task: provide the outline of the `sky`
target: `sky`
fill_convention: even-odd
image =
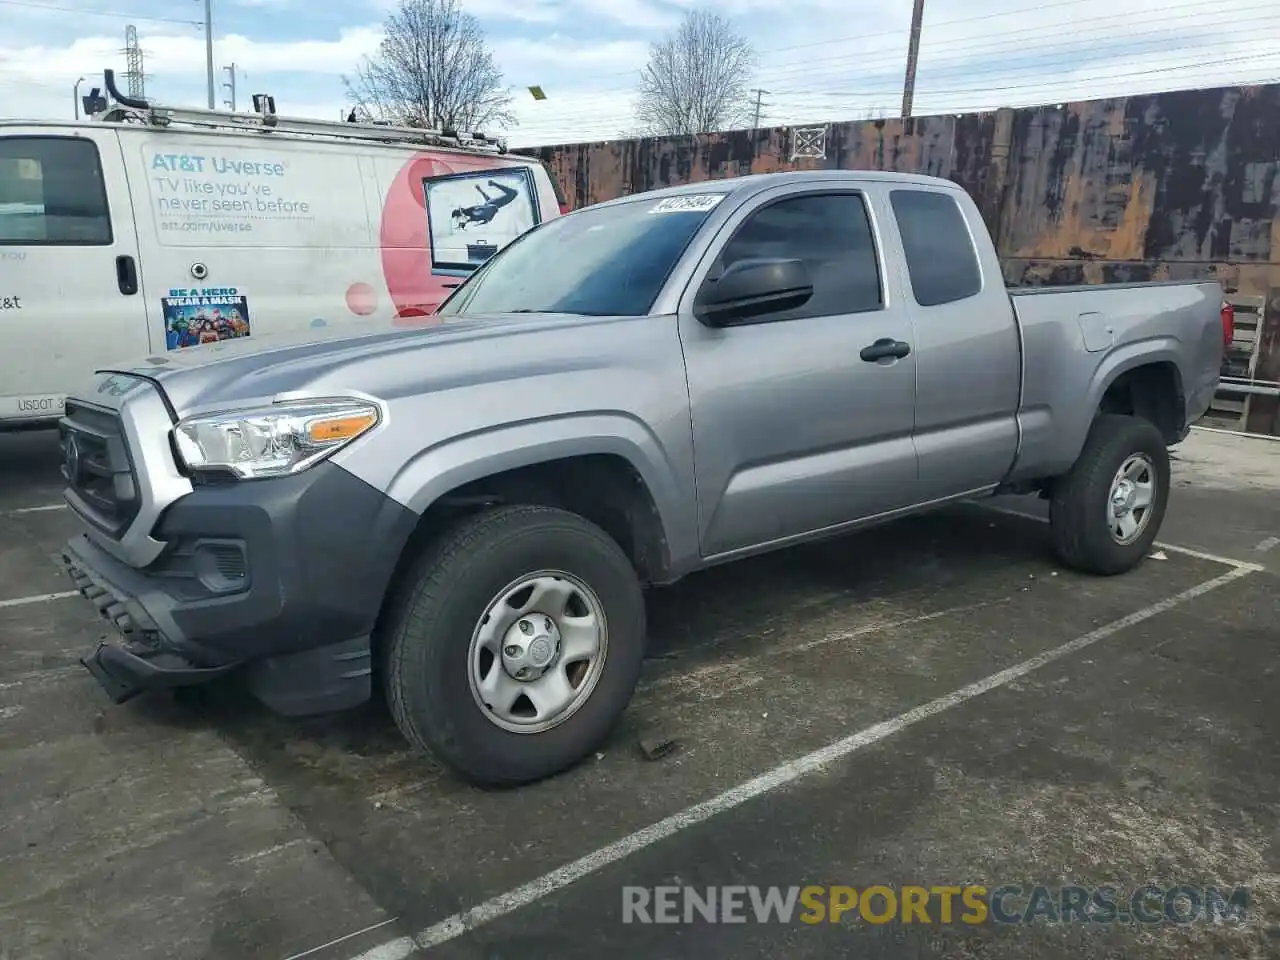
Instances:
[[[754,45],[760,62],[749,86],[761,89],[761,126],[781,126],[899,115],[913,0],[529,0],[459,0],[479,20],[513,95],[518,125],[504,132],[513,147],[616,139],[633,129],[634,83],[652,42],[663,38],[695,6],[725,15]],[[926,0],[914,114],[952,113],[1194,87],[1280,81],[1280,5],[1274,0],[1218,0],[1213,4],[1158,0]],[[72,119],[75,82],[84,76],[81,93],[100,83],[104,67],[124,72],[125,27],[135,25],[143,52],[147,96],[161,103],[204,107],[207,99],[203,0],[0,0],[0,118]],[[351,106],[342,81],[365,56],[375,54],[391,0],[212,0],[217,100],[228,98],[226,66],[235,65],[239,110],[249,109],[251,93],[271,93],[279,114],[339,120]],[[536,102],[526,88],[536,83],[548,97]]]

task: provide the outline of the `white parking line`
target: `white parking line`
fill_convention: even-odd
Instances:
[[[1190,429],[1196,431],[1211,433],[1243,438],[1273,441],[1280,441],[1280,436],[1262,434],[1196,425],[1192,425]]]
[[[674,686],[699,691],[706,681],[731,679],[735,676],[760,665],[763,661],[782,656],[790,656],[826,645],[852,642],[872,634],[923,624],[946,617],[960,615],[1010,602],[1014,597],[1009,596],[947,608],[916,616],[889,620],[879,620],[861,625],[851,630],[824,635],[794,644],[774,643],[758,653],[687,669],[658,677],[643,684],[637,692],[634,702],[639,705],[647,701],[654,692],[665,697],[664,688]],[[708,643],[693,649],[701,650],[710,648]],[[723,694],[713,694],[708,698],[713,699]]]
[[[7,608],[62,599],[80,595],[78,591],[67,591],[22,597],[6,600],[0,600],[0,608]]]
[[[313,955],[322,950],[362,935],[395,922],[399,917],[392,917],[376,923],[305,951],[291,956],[285,960],[301,960],[305,957]]]
[[[0,683],[0,691],[15,689],[22,687],[29,683],[51,682],[75,676],[83,676],[83,669],[78,666],[63,666],[33,671],[15,676]]]
[[[53,511],[66,509],[67,505],[63,503],[9,509],[0,512],[0,514],[10,516]]]
[[[235,857],[228,861],[233,865],[240,865],[269,857],[302,844],[311,842],[307,837],[292,839],[252,853]]]
[[[1271,536],[1264,539],[1257,544],[1254,549],[1258,552],[1268,552],[1280,543],[1280,537]]]
[[[1153,545],[1157,548],[1247,571],[1261,571],[1267,568],[1263,565],[1249,561],[1230,558],[1178,545],[1157,541]],[[988,506],[984,504],[981,508],[989,511],[1047,524],[1048,518],[1027,513],[1010,508],[995,506]]]
[[[1231,570],[1041,654],[775,768],[731,790],[679,812],[517,888],[443,920],[413,936],[393,939],[360,954],[352,960],[405,960],[416,951],[430,949],[542,899],[637,852],[785,785],[921,722],[1003,686],[1137,624],[1254,572],[1257,566],[1230,561]]]

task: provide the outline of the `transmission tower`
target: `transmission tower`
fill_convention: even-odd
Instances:
[[[132,25],[128,25],[125,32],[126,40],[126,46],[123,51],[126,59],[126,68],[125,75],[127,82],[127,92],[130,97],[145,98],[145,75],[143,63],[143,52],[139,45],[136,27]]]

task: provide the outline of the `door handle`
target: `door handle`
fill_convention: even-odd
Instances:
[[[135,295],[138,291],[138,280],[135,260],[132,256],[122,255],[116,258],[116,270],[118,287],[122,295]]]
[[[867,362],[876,362],[886,359],[901,359],[909,355],[911,349],[909,344],[889,338],[882,338],[877,340],[872,344],[863,348],[860,352],[860,358]]]

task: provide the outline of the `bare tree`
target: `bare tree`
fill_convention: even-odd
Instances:
[[[642,69],[635,112],[638,123],[646,135],[685,135],[750,125],[753,109],[746,86],[756,66],[756,54],[751,44],[724,17],[703,11],[690,11],[672,36],[652,45],[648,64]]]
[[[384,38],[375,57],[363,59],[353,78],[343,78],[349,96],[355,101],[355,117],[366,120],[383,120],[406,125],[462,131],[481,131],[512,126],[511,96],[476,18],[461,9],[456,0],[402,0],[386,21]]]

